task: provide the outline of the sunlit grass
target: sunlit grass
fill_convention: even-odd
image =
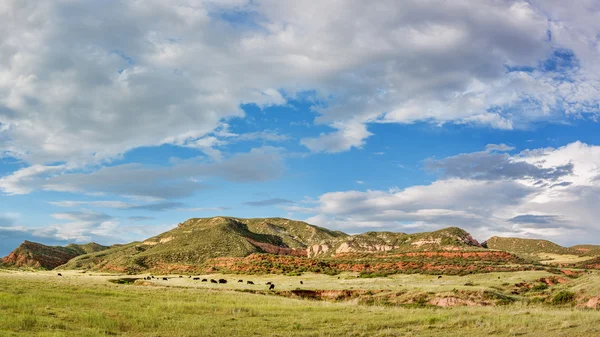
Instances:
[[[398,336],[467,336],[471,335],[528,336],[591,336],[600,334],[600,312],[570,308],[553,308],[545,306],[529,306],[521,304],[498,307],[458,307],[445,309],[423,308],[409,308],[357,305],[351,302],[335,303],[291,299],[267,295],[257,295],[237,292],[199,288],[122,285],[108,283],[105,278],[69,275],[61,278],[52,273],[2,273],[0,277],[0,336],[95,336],[112,335],[135,336]],[[284,279],[274,279],[281,284]],[[372,280],[359,280],[366,283]]]

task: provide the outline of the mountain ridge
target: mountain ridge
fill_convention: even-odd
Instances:
[[[222,258],[243,258],[257,254],[280,255],[324,259],[367,253],[450,251],[471,251],[500,250],[512,253],[530,254],[537,252],[545,252],[566,254],[592,252],[596,253],[600,246],[582,245],[566,248],[546,240],[493,237],[481,244],[462,228],[450,227],[434,231],[410,234],[397,232],[369,232],[353,235],[309,224],[305,222],[281,218],[242,218],[217,216],[208,218],[190,218],[172,229],[141,241],[109,246],[104,246],[93,243],[84,245],[50,246],[26,241],[1,261],[4,266],[25,267],[47,269],[79,269],[139,273],[150,270],[179,271],[194,271],[210,260]]]

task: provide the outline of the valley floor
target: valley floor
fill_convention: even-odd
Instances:
[[[462,306],[449,308],[363,304],[360,297],[337,302],[288,298],[276,295],[289,294],[298,288],[305,290],[362,290],[377,295],[378,290],[400,294],[442,294],[500,288],[519,282],[533,282],[537,279],[550,276],[545,272],[495,273],[464,276],[399,275],[383,278],[361,279],[352,274],[333,276],[310,274],[294,277],[278,275],[198,275],[202,278],[227,278],[228,284],[202,283],[187,277],[169,276],[169,280],[155,279],[134,284],[116,284],[108,281],[132,276],[82,273],[76,271],[46,272],[0,271],[0,336],[292,336],[584,336],[600,336],[600,311],[567,306],[554,307],[540,304],[527,304],[521,301],[499,306]],[[581,288],[595,292],[599,275],[593,274],[572,281],[572,289]],[[268,291],[266,282],[275,283],[275,291]],[[240,279],[253,281],[255,285],[236,282]]]

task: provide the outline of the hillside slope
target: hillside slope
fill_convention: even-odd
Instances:
[[[577,254],[577,251],[566,248],[547,240],[499,237],[495,236],[487,240],[484,244],[488,249],[500,250],[520,254],[534,254],[541,253],[564,254]]]
[[[80,255],[101,251],[109,248],[92,242],[84,245],[70,244],[65,247],[59,246],[48,246],[38,243],[28,241],[24,241],[23,243],[7,256],[1,260],[1,265],[9,267],[26,267],[48,269],[52,269],[67,262],[73,258]]]
[[[306,256],[308,247],[324,241],[340,239],[348,235],[344,233],[336,232],[302,222],[279,218],[253,219],[244,219],[228,217],[214,217],[212,218],[197,218],[188,220],[171,230],[141,242],[128,244],[101,252],[79,256],[61,267],[65,269],[95,269],[135,273],[150,269],[159,270],[192,270],[208,259],[219,257],[244,257],[254,253],[268,253],[284,255]]]
[[[581,244],[583,245],[577,245],[570,247],[569,248],[569,249],[577,252],[583,255],[596,256],[600,255],[600,245]]]

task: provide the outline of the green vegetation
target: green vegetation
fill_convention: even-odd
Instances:
[[[497,303],[504,301],[504,306],[433,308],[426,304],[436,295],[430,290],[440,287],[439,295],[469,299],[457,283],[463,278],[456,276],[443,279],[436,286],[430,283],[434,278],[421,275],[394,276],[386,279],[358,279],[343,274],[341,279],[311,274],[302,279],[308,284],[326,280],[334,287],[347,287],[349,282],[355,287],[362,285],[374,288],[357,303],[350,299],[339,302],[327,302],[231,291],[244,285],[229,284],[223,289],[200,288],[208,285],[194,284],[193,288],[181,286],[193,282],[183,278],[176,278],[167,282],[156,281],[156,286],[144,286],[108,283],[114,276],[101,277],[66,272],[64,278],[50,277],[51,273],[0,273],[0,307],[2,311],[0,322],[0,335],[5,336],[239,336],[446,336],[483,335],[506,336],[591,336],[600,334],[600,312],[564,306],[553,307],[541,304],[527,304],[499,291],[481,291],[481,296]],[[402,288],[393,291],[398,298],[412,298],[416,305],[399,307],[383,300],[388,296],[380,290],[391,283]],[[297,279],[285,276],[262,275],[253,278],[257,283],[272,280],[285,291],[298,284]],[[472,277],[481,286],[500,283],[493,274]],[[504,277],[513,280],[538,277],[540,272],[533,272],[530,276],[522,273],[508,274]],[[179,282],[171,287],[166,286],[170,282]]]
[[[490,249],[499,250],[520,254],[534,254],[541,253],[564,254],[571,254],[578,255],[577,251],[566,248],[547,240],[499,237],[495,236],[489,239],[485,242],[485,246]]]
[[[561,291],[558,293],[552,298],[551,303],[554,305],[560,305],[567,304],[573,302],[575,298],[575,294],[569,291]]]
[[[114,271],[135,274],[146,270],[177,271],[198,271],[207,259],[221,257],[243,257],[255,253],[260,253],[273,249],[277,251],[283,249],[285,253],[294,254],[294,249],[303,249],[310,245],[323,241],[347,236],[346,234],[329,230],[302,222],[279,218],[257,219],[242,219],[227,217],[215,217],[213,218],[190,219],[174,229],[143,241],[125,245],[101,252],[81,256],[64,265],[60,269],[80,269]]]

